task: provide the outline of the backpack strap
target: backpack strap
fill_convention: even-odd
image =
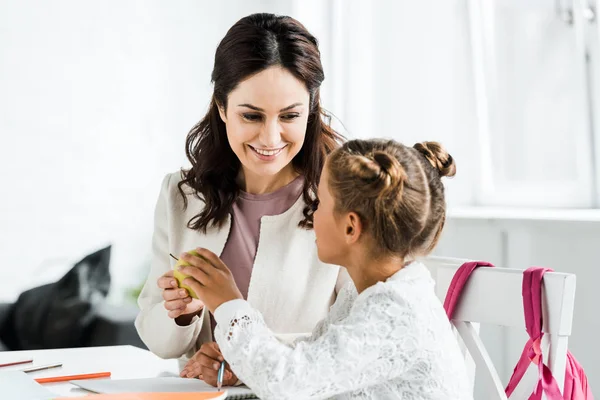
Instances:
[[[549,368],[544,364],[541,349],[541,341],[543,334],[542,298],[541,293],[543,276],[546,271],[552,271],[552,269],[539,267],[531,267],[523,272],[522,290],[525,324],[529,339],[525,346],[508,384],[505,391],[509,398],[532,362],[538,366],[538,381],[529,399],[530,400],[542,400],[542,393],[546,393],[547,400],[563,400],[563,397],[559,390],[558,385]]]
[[[540,267],[531,267],[523,272],[522,291],[524,311],[526,329],[528,334],[531,339],[535,340],[543,335],[542,330],[543,323],[542,310],[542,302],[541,295],[543,275],[547,271],[553,271],[552,269]]]
[[[449,319],[452,319],[456,307],[460,299],[464,287],[473,271],[479,267],[494,267],[494,265],[490,263],[482,261],[474,261],[470,262],[467,262],[461,265],[455,274],[448,289],[444,302],[444,308]]]

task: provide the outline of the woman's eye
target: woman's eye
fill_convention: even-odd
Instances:
[[[244,112],[243,117],[245,120],[253,122],[260,121],[262,117],[260,116],[262,115],[256,114],[245,113]]]
[[[299,117],[299,113],[289,113],[291,114],[286,114],[281,116],[281,118],[285,121],[290,121],[295,119]]]

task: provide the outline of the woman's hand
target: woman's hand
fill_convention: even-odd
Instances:
[[[189,286],[197,295],[212,313],[222,304],[228,301],[236,299],[243,299],[231,272],[218,256],[206,249],[199,248],[196,250],[200,257],[196,257],[186,252],[180,257],[191,266],[180,266],[179,270],[190,277],[185,279],[183,283]]]
[[[163,290],[162,292],[162,296],[164,300],[164,306],[168,311],[168,316],[176,321],[180,325],[188,325],[193,317],[201,312],[204,306],[201,300],[194,299],[190,296],[186,289],[179,288],[171,270],[170,270],[159,278],[157,282],[158,287]]]
[[[180,374],[181,377],[193,378],[197,377],[203,380],[207,383],[213,386],[217,386],[218,371],[223,360],[224,360],[217,343],[212,342],[203,344],[200,349],[188,362]],[[232,386],[236,384],[238,379],[231,370],[228,364],[226,364],[223,379],[223,386]]]

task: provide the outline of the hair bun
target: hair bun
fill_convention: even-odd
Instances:
[[[412,147],[415,149],[425,157],[429,162],[438,172],[441,177],[453,177],[456,173],[456,166],[452,157],[439,142],[422,142],[421,143],[417,143]]]
[[[367,156],[359,155],[354,155],[351,164],[353,175],[365,183],[363,190],[364,196],[382,198],[387,197],[394,192],[394,197],[400,196],[402,192],[403,186],[407,178],[406,172],[398,160],[394,157],[385,152],[377,151]]]
[[[385,152],[375,152],[373,155],[373,160],[379,165],[380,173],[390,188],[401,187],[407,179],[407,175],[404,169],[400,163],[396,158]]]

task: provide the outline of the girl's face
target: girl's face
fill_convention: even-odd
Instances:
[[[309,93],[303,82],[281,67],[270,67],[239,83],[235,89],[228,96],[227,110],[220,109],[220,115],[226,126],[228,142],[241,163],[245,179],[273,177],[292,168],[291,161],[302,148],[306,133],[309,110]]]
[[[347,264],[345,260],[349,252],[346,230],[348,226],[345,216],[337,215],[335,211],[335,200],[329,188],[328,182],[329,176],[327,163],[322,172],[318,188],[319,207],[314,214],[314,228],[319,259],[325,263],[340,265],[344,266]]]

